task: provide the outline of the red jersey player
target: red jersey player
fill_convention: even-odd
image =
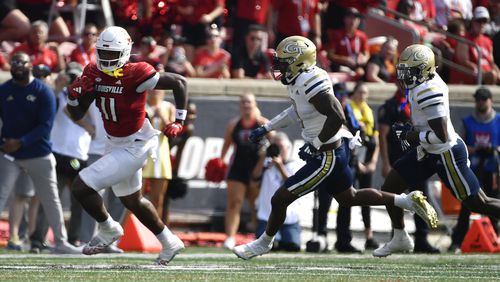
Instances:
[[[132,44],[129,34],[122,27],[112,26],[107,28],[100,34],[96,43],[96,64],[91,63],[86,66],[81,77],[68,87],[70,97],[67,108],[74,121],[82,118],[93,101],[101,113],[108,139],[106,154],[95,163],[81,171],[71,188],[73,193],[87,212],[99,222],[98,234],[82,249],[84,254],[90,255],[99,253],[123,235],[123,230],[119,223],[113,220],[104,207],[99,191],[109,186],[124,205],[149,229],[156,235],[163,247],[156,261],[160,264],[166,264],[185,247],[183,242],[166,227],[157,214],[152,204],[141,196],[141,169],[148,156],[154,152],[160,132],[154,129],[146,117],[145,106],[147,89],[173,89],[176,106],[176,121],[167,125],[163,133],[170,137],[175,137],[182,132],[187,111],[185,110],[187,97],[185,77],[171,73],[159,73],[150,65],[144,62],[130,63],[129,60]]]

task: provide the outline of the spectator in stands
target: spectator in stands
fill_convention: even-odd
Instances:
[[[181,17],[182,25],[182,34],[186,39],[185,45],[186,55],[189,61],[193,61],[196,49],[205,45],[211,34],[206,34],[206,30],[210,28],[212,24],[216,24],[218,26],[222,26],[222,17],[225,5],[223,0],[181,0],[177,5],[177,9]]]
[[[493,39],[493,38],[500,30],[500,1],[498,0],[490,0],[489,3],[488,8],[488,12],[489,10],[491,20],[488,22],[484,32],[486,35]]]
[[[0,53],[0,70],[3,71],[9,71],[10,69],[10,65],[6,59],[3,55],[4,54]]]
[[[23,52],[29,55],[32,65],[35,66],[39,64],[43,64],[48,65],[52,72],[57,72],[65,69],[65,61],[62,55],[59,51],[57,43],[47,43],[48,35],[48,27],[46,23],[42,21],[34,21],[31,25],[27,42],[15,47],[11,54],[15,54],[18,52]]]
[[[434,2],[434,0],[415,0],[415,20],[423,22],[427,24],[433,24],[435,20],[436,16],[436,10]]]
[[[249,27],[256,25],[265,26],[267,22],[269,9],[271,0],[247,0],[245,1],[236,1],[236,7],[233,24],[232,40],[231,53],[235,54],[239,53],[238,49],[243,48],[245,41],[245,37],[248,33]]]
[[[396,16],[396,20],[397,20],[401,23],[409,28],[414,30],[419,36],[420,42],[424,42],[428,34],[428,29],[423,25],[410,21],[413,20],[417,21],[416,8],[415,0],[400,0],[396,8],[396,11],[404,15],[410,19],[409,21],[408,19],[402,17]]]
[[[20,10],[15,8],[15,0],[5,0],[0,2],[0,42],[9,41],[22,41],[28,34],[30,27],[30,20]]]
[[[362,1],[356,0],[322,0],[324,6],[326,6],[324,9],[325,11],[322,17],[322,22],[324,29],[329,30],[335,30],[343,28],[344,24],[343,20],[346,14],[350,8],[354,8],[358,10],[362,15],[366,14],[369,9],[374,8],[378,6],[385,1],[377,0],[366,0]],[[324,38],[326,40],[328,39]]]
[[[270,43],[270,47],[274,47],[286,37],[296,35],[307,37],[320,49],[322,45],[321,36],[321,20],[318,0],[271,0],[271,6],[269,9],[269,14],[267,24],[267,29]]]
[[[72,51],[69,58],[71,62],[76,62],[83,66],[85,66],[90,63],[96,63],[96,52],[95,45],[98,35],[98,31],[97,27],[93,24],[89,23],[83,29],[80,41],[76,47]]]
[[[357,78],[363,77],[364,73],[364,69],[369,57],[369,51],[367,37],[365,33],[359,29],[361,15],[357,9],[353,8],[348,8],[344,17],[344,28],[342,29],[331,31],[328,36],[329,38],[328,57],[331,62],[331,70],[335,72],[342,71],[349,73]]]
[[[395,161],[399,159],[403,154],[398,140],[394,132],[392,132],[392,125],[396,123],[403,123],[410,122],[410,107],[409,103],[406,103],[406,98],[402,92],[398,89],[395,93],[394,96],[385,101],[378,111],[378,120],[380,148],[380,152],[382,163],[381,173],[384,178],[389,174]],[[428,237],[429,229],[426,223],[418,216],[414,214],[415,230],[415,241],[414,252],[421,253],[440,253],[439,249],[432,246],[428,241]],[[420,186],[425,195],[429,195],[429,182],[427,181]]]
[[[500,161],[499,157],[500,149],[500,115],[493,109],[493,99],[491,91],[487,88],[482,87],[477,89],[474,95],[475,103],[475,109],[473,114],[468,116],[463,119],[464,129],[464,138],[469,154],[472,170],[476,175],[487,196],[495,198],[499,198],[500,194],[499,183],[499,173]],[[469,220],[471,212],[463,204],[451,237],[452,242],[448,250],[454,252],[459,249],[469,228]],[[491,222],[497,235],[499,231],[498,224],[498,219],[490,217]]]
[[[481,62],[482,83],[496,85],[500,80],[500,71],[498,66],[494,63],[493,56],[493,42],[488,36],[484,35],[484,28],[490,19],[488,10],[485,7],[479,6],[474,9],[474,14],[470,29],[465,38],[475,43],[481,50]],[[479,55],[474,45],[473,46],[462,43],[458,43],[456,49],[456,62],[471,71],[473,76],[465,75],[461,72],[453,71],[450,74],[450,83],[458,83],[473,84],[478,74],[478,67]]]
[[[155,158],[148,157],[146,164],[143,168],[142,174],[143,180],[143,193],[148,190],[149,199],[156,209],[159,216],[164,223],[168,223],[168,214],[163,210],[164,206],[165,195],[169,186],[169,182],[172,178],[172,167],[170,157],[170,149],[168,137],[162,134],[158,136],[158,145],[156,149]],[[175,106],[171,103],[164,100],[165,96],[165,91],[161,90],[148,90],[146,109],[147,114],[153,127],[158,130],[162,131],[166,125],[175,120]]]
[[[266,151],[261,150],[258,162],[252,176],[253,179],[258,179],[258,185],[260,189],[256,202],[257,216],[257,227],[254,236],[259,237],[264,233],[271,210],[271,199],[274,194],[283,183],[301,167],[299,162],[290,160],[290,150],[292,145],[287,135],[283,132],[276,132],[270,141],[271,144]],[[294,251],[300,251],[301,247],[301,228],[299,223],[300,205],[300,200],[294,202],[287,211],[286,218],[283,224],[278,231],[275,243],[275,250]]]
[[[240,98],[240,109],[241,115],[228,122],[226,129],[220,159],[224,160],[229,149],[234,144],[234,151],[227,178],[227,203],[225,217],[225,229],[227,238],[224,243],[225,248],[232,249],[235,245],[235,238],[240,222],[240,213],[245,197],[247,198],[251,211],[252,224],[255,224],[255,200],[258,194],[258,187],[252,180],[252,173],[258,161],[258,151],[262,147],[251,142],[248,138],[251,131],[266,123],[268,120],[261,116],[254,94],[250,93],[245,93]]]
[[[435,0],[434,2],[436,11],[435,24],[436,27],[441,29],[446,30],[450,20],[459,19],[464,20],[468,20],[472,19],[472,4],[470,0],[460,0],[456,1],[442,0]]]
[[[138,62],[143,61],[148,63],[154,67],[158,71],[164,71],[164,66],[162,63],[163,59],[161,58],[164,54],[160,54],[158,50],[158,45],[156,41],[152,36],[146,36],[141,39],[141,43],[139,49],[139,53],[131,55],[131,62]]]
[[[248,31],[245,37],[245,43],[243,47],[236,50],[237,53],[233,53],[232,57],[231,72],[233,78],[243,78],[247,77],[252,78],[262,78],[271,79],[272,77],[270,69],[269,59],[262,49],[262,44],[264,37],[264,29],[260,26],[252,25],[247,28]]]
[[[393,37],[388,37],[386,41],[382,45],[380,52],[371,56],[366,66],[364,80],[368,82],[376,82],[381,83],[390,82],[394,82],[396,73],[395,69],[395,65],[397,60],[397,55],[398,41]]]
[[[185,38],[170,32],[167,35],[164,41],[164,44],[166,48],[166,52],[162,57],[162,63],[166,71],[176,73],[185,76],[190,77],[194,77],[196,74],[195,70],[193,66],[186,56],[186,51],[183,45]]]
[[[8,94],[0,96],[0,117],[3,123],[0,139],[0,151],[4,152],[0,162],[0,170],[3,174],[0,178],[0,210],[4,209],[5,203],[17,179],[23,170],[30,176],[35,186],[35,192],[47,214],[47,218],[54,233],[56,244],[55,253],[81,253],[81,249],[76,248],[68,244],[61,204],[57,190],[57,180],[55,166],[55,159],[52,153],[49,138],[55,114],[56,105],[55,96],[50,88],[41,81],[33,77],[31,72],[32,66],[28,54],[20,52],[13,55],[10,62],[12,79],[0,85],[0,93]]]
[[[212,25],[208,31],[208,37],[206,46],[199,48],[196,53],[193,63],[196,73],[196,77],[211,78],[230,78],[230,65],[231,55],[225,50],[221,48],[221,35],[217,25]]]
[[[28,17],[31,22],[42,21],[47,22],[51,21],[47,31],[51,41],[63,42],[68,40],[71,34],[68,27],[66,23],[57,10],[53,11],[54,13],[51,19],[49,18],[49,14],[51,10],[52,0],[17,0],[17,5],[20,10]],[[61,68],[63,71],[64,67]]]

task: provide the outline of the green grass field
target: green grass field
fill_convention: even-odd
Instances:
[[[339,281],[489,281],[500,280],[500,254],[453,255],[449,254],[435,255],[421,255],[407,254],[393,255],[387,258],[374,258],[370,254],[354,255],[295,253],[272,253],[247,261],[239,260],[230,252],[220,248],[189,247],[167,266],[164,267],[153,265],[155,254],[146,254],[130,253],[114,255],[80,256],[17,253],[0,250],[0,281],[170,281]]]

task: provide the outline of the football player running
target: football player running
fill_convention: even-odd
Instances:
[[[159,73],[150,65],[144,62],[132,63],[128,62],[133,42],[124,28],[112,26],[105,29],[99,36],[96,43],[97,55],[97,62],[88,64],[84,70],[82,76],[69,86],[70,97],[67,109],[74,120],[81,119],[94,99],[102,117],[108,141],[105,155],[90,166],[81,171],[70,189],[83,207],[99,224],[98,233],[83,249],[83,254],[90,255],[99,253],[123,235],[123,230],[119,223],[113,220],[103,205],[103,201],[98,191],[110,187],[123,204],[150,230],[156,235],[163,247],[156,261],[159,264],[166,264],[185,247],[183,242],[166,227],[157,214],[152,204],[141,195],[141,169],[149,155],[154,153],[160,131],[154,130],[146,116],[145,106],[147,89],[172,89],[176,106],[176,120],[166,126],[163,133],[171,138],[181,134],[187,111],[185,110],[187,97],[185,77],[171,73]]]
[[[413,126],[394,124],[393,128],[401,143],[402,147],[408,151],[400,159],[395,162],[382,187],[382,191],[399,193],[410,187],[415,187],[436,173],[451,191],[455,197],[473,212],[500,218],[500,200],[486,196],[479,186],[479,182],[469,167],[467,148],[463,141],[455,131],[450,118],[448,87],[436,72],[434,52],[424,45],[417,44],[408,46],[401,54],[397,66],[397,77],[399,85],[406,95],[411,107],[411,118]],[[373,251],[373,255],[377,257],[384,257],[396,252],[412,251],[414,245],[413,241],[404,229],[403,212],[398,207],[387,206],[394,230],[393,238],[383,246]]]
[[[345,118],[341,105],[334,95],[331,82],[326,71],[316,66],[316,47],[309,39],[299,36],[292,36],[284,39],[277,47],[274,62],[275,69],[279,69],[280,74],[278,78],[287,88],[292,105],[263,126],[251,131],[250,140],[257,142],[269,131],[285,127],[296,122],[302,127],[302,137],[306,142],[299,152],[299,157],[307,162],[296,174],[289,177],[286,181],[276,192],[271,200],[272,209],[265,232],[256,240],[247,244],[235,247],[233,251],[239,258],[248,259],[269,252],[272,247],[275,235],[283,223],[286,216],[287,207],[298,198],[317,189],[325,189],[334,196],[340,205],[352,206],[357,205],[393,205],[416,212],[431,225],[436,225],[436,214],[433,208],[428,204],[420,191],[398,195],[369,188],[360,190],[355,190],[352,185],[353,180],[351,171],[348,165],[350,143],[354,144],[356,139],[343,126]]]

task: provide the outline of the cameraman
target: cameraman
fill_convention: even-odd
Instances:
[[[271,209],[271,199],[275,192],[285,181],[288,177],[296,172],[301,167],[298,162],[289,160],[289,154],[291,147],[291,143],[287,135],[282,132],[277,132],[271,139],[271,144],[266,151],[260,152],[259,160],[254,171],[253,180],[260,182],[260,191],[256,201],[257,219],[256,237],[260,237],[265,230]],[[299,223],[299,210],[300,206],[299,201],[295,201],[287,210],[286,218],[284,223],[277,234],[274,250],[295,251],[300,251],[301,241],[300,235],[301,231]]]

